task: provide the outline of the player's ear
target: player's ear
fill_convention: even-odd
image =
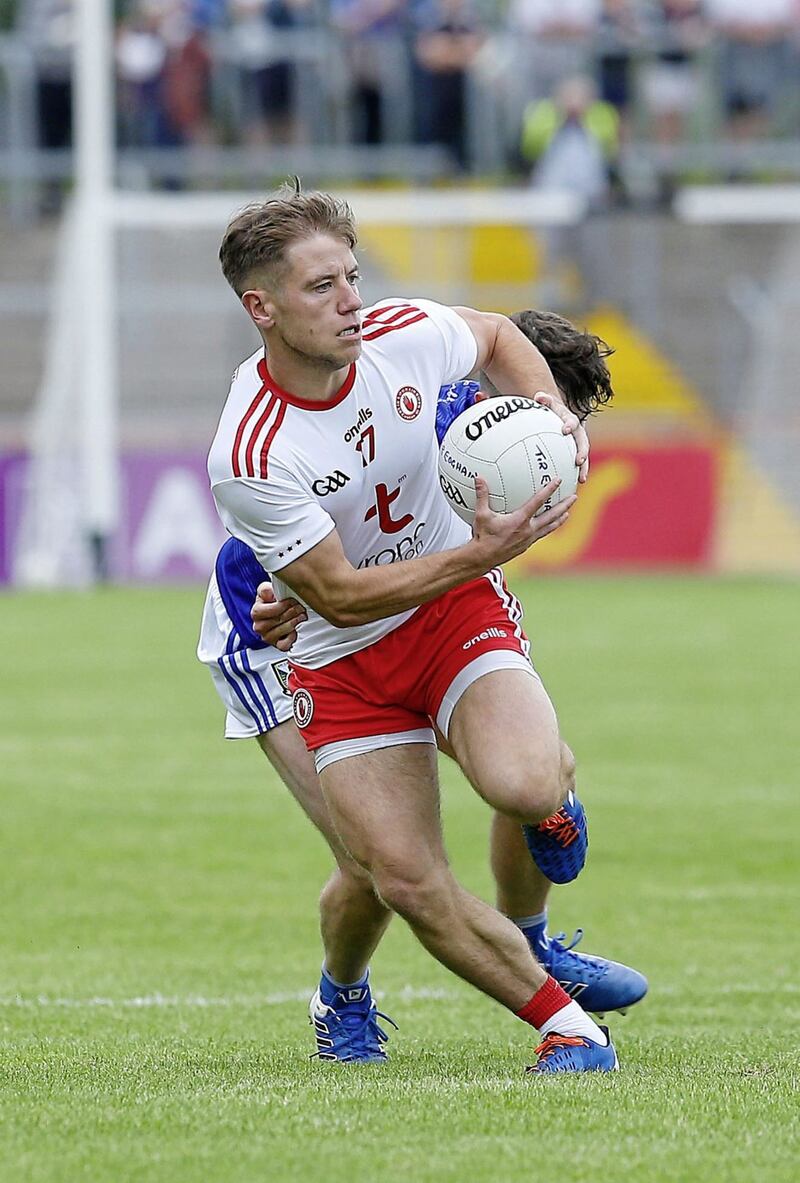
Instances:
[[[257,327],[261,329],[270,329],[274,323],[274,308],[267,291],[254,289],[243,293],[241,297],[242,305]]]

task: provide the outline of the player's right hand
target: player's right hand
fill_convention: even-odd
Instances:
[[[251,609],[251,617],[254,630],[263,642],[284,652],[288,651],[297,639],[297,626],[308,617],[304,606],[292,598],[277,601],[270,581],[265,581],[259,585],[256,600]]]
[[[560,480],[551,481],[521,507],[512,513],[496,513],[490,509],[488,487],[483,478],[475,477],[476,505],[473,527],[473,538],[484,550],[493,565],[499,565],[523,553],[534,543],[550,534],[566,521],[571,507],[577,499],[575,495],[568,497],[547,509],[541,509],[560,486]]]

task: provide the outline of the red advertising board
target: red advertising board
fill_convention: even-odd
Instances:
[[[579,499],[566,524],[553,535],[539,543],[510,566],[519,573],[526,571],[596,567],[640,567],[701,566],[710,562],[719,495],[718,480],[718,454],[712,446],[704,444],[679,444],[668,446],[608,446],[593,448],[590,479],[580,490]]]

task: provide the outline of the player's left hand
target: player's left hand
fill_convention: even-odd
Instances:
[[[293,598],[277,601],[270,581],[264,581],[258,588],[256,600],[251,609],[251,617],[254,630],[263,642],[285,652],[289,650],[297,639],[297,626],[307,618],[306,608]]]
[[[539,392],[534,397],[534,401],[549,408],[557,414],[562,421],[564,434],[572,434],[576,445],[576,464],[579,468],[579,483],[585,483],[588,477],[590,444],[585,428],[577,416],[566,407],[564,403],[552,395],[544,392]]]

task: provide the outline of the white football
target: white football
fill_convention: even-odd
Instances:
[[[560,478],[562,483],[538,513],[575,493],[577,487],[576,446],[572,435],[563,435],[561,418],[550,409],[523,396],[501,396],[478,402],[458,416],[449,427],[441,444],[438,463],[440,488],[454,510],[468,525],[473,523],[475,507],[474,481],[477,474],[486,481],[489,492],[489,507],[496,512],[513,512],[553,479]]]

